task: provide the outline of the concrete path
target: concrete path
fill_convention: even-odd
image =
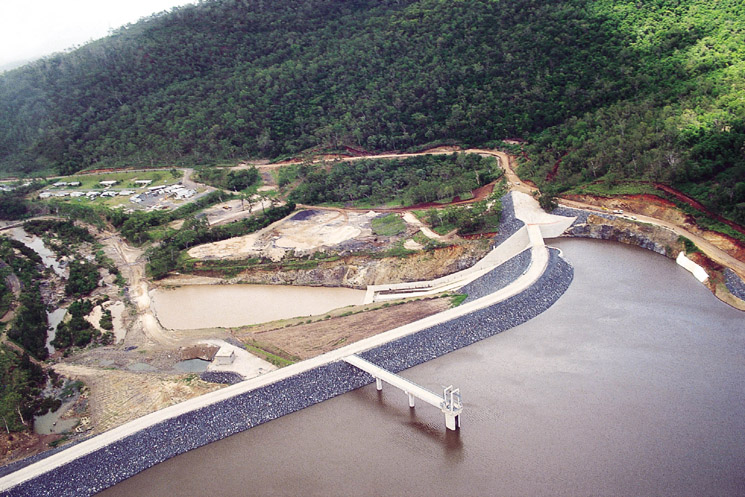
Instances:
[[[462,271],[432,280],[393,284],[373,285],[368,286],[364,301],[365,304],[375,302],[386,301],[410,297],[417,297],[457,290],[487,273],[528,248],[538,244],[543,246],[543,238],[554,238],[560,236],[577,218],[560,216],[545,213],[531,195],[513,190],[511,194],[516,218],[522,220],[526,225],[494,249],[475,265]]]
[[[741,278],[745,279],[745,263],[729,254],[704,238],[675,224],[660,219],[654,218],[640,214],[635,213],[633,214],[637,221],[663,227],[672,231],[679,236],[683,236],[691,240],[702,252],[716,263],[731,269]],[[565,199],[561,199],[558,205],[572,208],[585,210],[593,212],[608,213],[599,210],[598,207],[590,204]]]

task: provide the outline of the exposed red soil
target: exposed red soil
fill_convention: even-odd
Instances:
[[[474,234],[460,235],[460,237],[469,240],[475,240],[495,237],[498,233],[496,232],[487,232],[483,233],[478,233]]]
[[[706,270],[708,274],[712,274],[714,272],[721,272],[724,268],[719,264],[713,261],[703,253],[698,252],[696,253],[688,254],[687,257],[695,262],[701,266]]]

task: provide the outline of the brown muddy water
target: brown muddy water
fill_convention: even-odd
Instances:
[[[104,496],[323,496],[668,495],[745,495],[745,315],[716,299],[686,271],[665,258],[639,249],[605,242],[569,240],[556,243],[575,268],[575,279],[567,292],[551,309],[519,327],[406,371],[401,375],[435,391],[449,383],[461,388],[464,405],[460,432],[446,432],[441,412],[425,404],[409,410],[406,395],[388,386],[380,394],[371,385],[176,457],[143,472],[100,494]]]
[[[162,326],[171,329],[193,329],[217,327],[231,327],[261,323],[281,319],[305,316],[317,316],[345,306],[362,304],[366,291],[343,288],[308,287],[281,285],[241,285],[190,285],[169,289],[157,289],[151,292],[153,310]]]

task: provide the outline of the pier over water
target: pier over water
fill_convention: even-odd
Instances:
[[[446,427],[451,430],[457,430],[460,426],[460,417],[462,410],[462,404],[459,389],[455,389],[451,386],[445,387],[442,397],[398,375],[384,369],[356,355],[349,355],[344,361],[366,372],[375,378],[377,391],[382,390],[382,382],[384,381],[404,391],[408,396],[410,409],[415,407],[415,397],[435,407],[440,408],[445,416]]]

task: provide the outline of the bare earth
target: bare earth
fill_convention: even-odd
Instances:
[[[254,327],[234,332],[237,339],[245,340],[254,339],[264,344],[269,344],[302,359],[313,357],[360,340],[446,310],[451,307],[449,298],[435,298],[386,307],[376,303],[378,309],[342,317],[284,328],[265,329],[261,327]]]
[[[222,385],[203,382],[196,377],[189,377],[185,375],[174,375],[158,373],[138,373],[121,370],[93,368],[85,366],[61,363],[54,366],[55,371],[68,377],[82,380],[90,389],[90,418],[94,433],[99,433],[120,425],[149,413],[223,387]]]

